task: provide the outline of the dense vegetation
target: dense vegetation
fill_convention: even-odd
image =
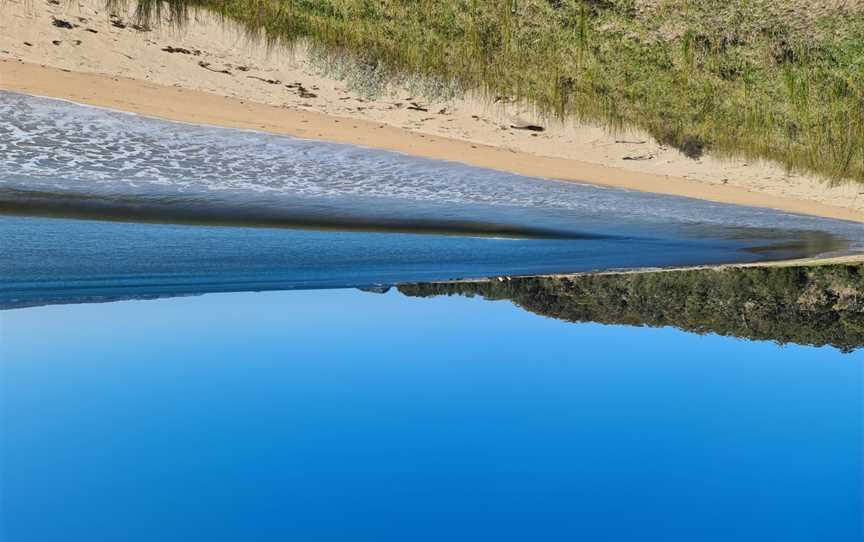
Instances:
[[[864,265],[837,265],[808,267],[736,268],[645,273],[584,275],[556,278],[541,277],[517,278],[501,281],[439,283],[403,285],[398,288],[403,294],[424,297],[438,295],[479,295],[492,300],[508,299],[527,310],[543,315],[573,322],[591,322],[645,326],[673,326],[689,332],[718,334],[752,339],[820,346],[829,345],[847,352],[864,346]]]
[[[792,170],[816,172],[832,179],[849,178],[864,182],[864,6],[860,0],[452,0],[156,0],[137,0],[139,14],[146,19],[170,8],[174,22],[182,23],[189,7],[208,9],[243,24],[255,35],[287,45],[304,38],[333,57],[350,58],[373,76],[421,76],[447,87],[481,91],[491,99],[524,100],[546,113],[600,123],[610,128],[636,126],[695,158],[708,148],[714,153],[780,161]]]

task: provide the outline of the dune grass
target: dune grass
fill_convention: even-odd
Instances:
[[[243,24],[252,35],[288,46],[304,39],[334,57],[347,58],[380,77],[420,77],[439,82],[443,87],[478,91],[492,99],[523,100],[546,114],[598,123],[611,129],[635,126],[696,159],[707,150],[716,155],[778,161],[792,171],[816,173],[832,180],[851,179],[864,183],[864,11],[859,0],[494,0],[168,0],[137,0],[138,14],[146,20],[170,9],[172,20],[181,25],[189,8],[202,8]]]

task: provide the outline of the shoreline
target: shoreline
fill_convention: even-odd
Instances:
[[[86,73],[0,58],[0,89],[34,95],[67,100],[78,103],[173,121],[259,131],[313,140],[319,140],[385,150],[426,158],[456,162],[478,167],[552,180],[573,182],[731,204],[772,209],[792,213],[864,223],[864,212],[810,201],[750,191],[741,187],[705,184],[677,177],[630,171],[567,158],[544,156],[463,140],[419,133],[384,123],[265,104],[201,91],[94,73]]]
[[[817,256],[810,258],[802,258],[744,263],[720,264],[710,264],[690,266],[656,267],[645,267],[630,269],[614,269],[603,271],[596,271],[546,274],[495,276],[473,279],[463,279],[440,281],[433,281],[425,283],[401,283],[404,284],[430,284],[481,283],[496,281],[504,282],[515,279],[530,279],[534,278],[561,279],[584,276],[612,276],[646,274],[669,273],[688,271],[719,271],[731,269],[768,268],[827,267],[841,265],[864,265],[864,253],[852,253],[838,256]]]
[[[174,121],[260,131],[308,139],[357,145],[564,182],[575,182],[864,223],[864,185],[851,182],[830,182],[811,174],[789,171],[776,163],[711,154],[692,159],[636,129],[609,129],[576,119],[561,120],[545,117],[528,105],[503,96],[493,99],[472,92],[426,93],[423,80],[378,81],[347,59],[323,58],[303,42],[287,48],[251,38],[243,27],[205,10],[193,10],[182,29],[172,24],[168,15],[152,26],[135,24],[134,6],[108,8],[102,0],[34,4],[25,0],[0,1],[0,88]]]

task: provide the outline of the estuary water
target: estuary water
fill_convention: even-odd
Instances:
[[[800,245],[787,246],[771,237],[719,239],[599,237],[575,239],[514,239],[456,235],[205,226],[135,223],[0,215],[4,258],[0,258],[0,308],[155,295],[177,295],[229,291],[309,289],[390,285],[400,283],[510,275],[525,275],[650,266],[696,265],[799,255]],[[817,247],[826,237],[815,233],[812,241]],[[810,242],[803,233],[801,238],[790,242]]]
[[[269,289],[327,288],[508,275],[741,262],[802,257],[864,248],[864,229],[859,224],[794,215],[780,212],[533,178],[365,148],[253,132],[170,122],[49,99],[0,91],[0,226],[3,257],[0,261],[0,306],[61,302],[85,298]]]

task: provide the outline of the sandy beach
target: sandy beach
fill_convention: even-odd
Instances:
[[[528,175],[781,210],[790,212],[864,222],[864,188],[853,183],[830,186],[818,178],[788,173],[778,165],[703,157],[694,161],[640,133],[610,134],[597,127],[574,123],[562,124],[538,117],[527,107],[469,96],[434,103],[399,87],[373,99],[351,88],[303,50],[270,49],[247,38],[241,31],[206,14],[197,14],[181,32],[168,24],[153,29],[135,25],[129,13],[109,15],[98,0],[85,0],[76,3],[7,1],[0,5],[0,89],[58,98],[165,119],[256,130],[366,146]],[[531,124],[544,127],[543,132],[524,129]]]

